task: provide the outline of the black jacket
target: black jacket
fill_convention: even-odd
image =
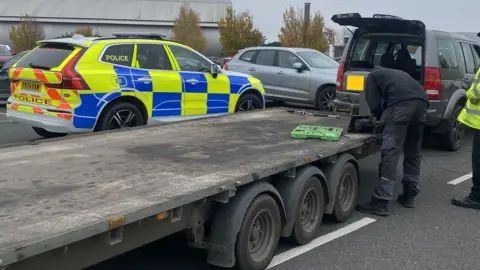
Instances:
[[[399,70],[380,67],[375,67],[367,77],[366,81],[365,90],[366,101],[370,108],[372,114],[378,119],[379,119],[386,108],[401,101],[415,99],[419,99],[423,100],[429,105],[427,94],[422,86],[406,72]]]

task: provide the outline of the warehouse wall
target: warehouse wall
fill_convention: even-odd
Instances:
[[[101,36],[109,36],[116,32],[151,32],[164,34],[171,37],[171,27],[134,25],[123,25],[104,24],[97,26],[90,25],[94,30],[94,32],[98,31]],[[66,33],[70,33],[79,27],[87,25],[83,24],[75,24],[53,23],[42,23],[44,30],[46,39],[54,38],[62,35]],[[211,56],[221,56],[222,48],[219,42],[219,33],[217,28],[204,28],[204,32],[208,43],[207,49],[204,55]],[[15,23],[0,22],[0,44],[6,44],[11,45],[11,41],[9,39],[9,29]]]

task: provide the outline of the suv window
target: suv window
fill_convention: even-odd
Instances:
[[[69,45],[63,44],[46,44],[36,48],[18,62],[17,63],[16,67],[27,68],[31,68],[31,66],[41,66],[50,69],[58,66],[74,51],[74,47]]]
[[[245,52],[245,53],[241,55],[239,59],[243,61],[250,62],[252,62],[252,59],[256,52],[257,51],[249,51]]]
[[[452,40],[441,40],[440,38],[437,42],[441,67],[445,69],[457,69],[458,67],[458,61],[455,52],[455,48],[454,44]]]
[[[166,53],[164,46],[159,44],[137,44],[137,63],[139,68],[149,69],[164,70],[173,70],[169,59]]]
[[[169,45],[169,47],[176,59],[179,65],[181,71],[202,72],[209,72],[210,70],[211,63],[204,58],[198,54],[188,49],[173,45]]]
[[[134,48],[133,44],[120,44],[116,45],[112,45],[108,47],[105,51],[102,56],[101,61],[108,63],[114,64],[116,65],[131,66]]]
[[[469,44],[465,43],[460,43],[463,53],[465,61],[466,73],[473,74],[475,69],[475,62],[473,53]]]
[[[287,68],[293,68],[293,64],[296,63],[302,63],[300,59],[292,53],[284,51],[279,51],[278,54],[278,67]]]
[[[273,50],[263,50],[259,52],[256,58],[256,62],[255,63],[259,65],[273,66],[274,65],[274,61],[275,51]]]
[[[476,64],[476,68],[480,67],[480,46],[476,45],[472,45],[473,47],[473,52]]]
[[[369,39],[367,38],[363,38],[363,37],[359,39],[355,46],[353,53],[352,61],[356,61],[363,60],[362,58],[364,58],[364,52],[367,46]]]

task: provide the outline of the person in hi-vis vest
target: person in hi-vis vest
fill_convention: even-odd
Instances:
[[[477,209],[480,210],[480,68],[476,68],[478,69],[471,86],[466,93],[467,97],[467,101],[465,106],[458,118],[459,121],[465,125],[473,129],[472,157],[472,179],[473,185],[470,194],[463,198],[456,198],[452,199],[452,204],[460,207]]]

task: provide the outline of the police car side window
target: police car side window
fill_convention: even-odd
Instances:
[[[165,50],[164,45],[160,44],[137,44],[137,64],[139,68],[147,69],[164,70],[172,70],[172,66],[168,57]]]
[[[133,54],[134,47],[133,44],[120,44],[116,45],[112,45],[108,47],[107,48],[104,52],[102,56],[101,61],[108,63],[119,65],[127,66],[131,66]]]
[[[179,65],[181,71],[202,72],[210,72],[211,63],[196,53],[188,49],[177,46],[169,45],[169,46]]]

